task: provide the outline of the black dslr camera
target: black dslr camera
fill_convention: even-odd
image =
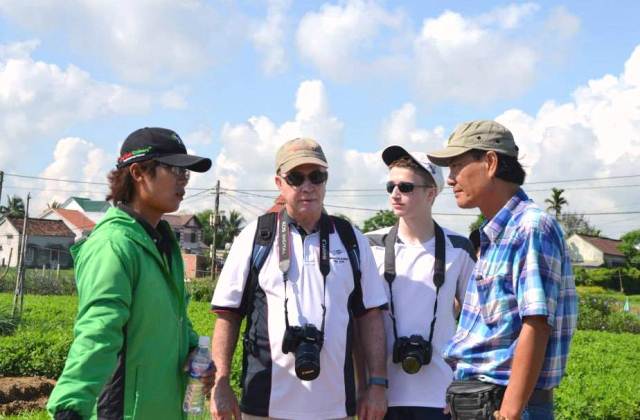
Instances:
[[[431,343],[424,340],[422,336],[418,335],[412,335],[409,337],[398,337],[394,343],[393,350],[393,363],[401,363],[403,370],[409,374],[414,374],[418,372],[422,366],[430,363],[432,355],[432,350]]]
[[[286,328],[282,345],[282,350],[285,355],[291,352],[295,352],[295,370],[297,377],[302,380],[309,381],[316,379],[319,375],[320,371],[320,352],[322,348],[324,339],[323,332],[319,330],[312,324],[306,324],[303,326],[290,326]]]

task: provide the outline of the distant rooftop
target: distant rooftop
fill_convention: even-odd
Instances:
[[[58,214],[69,222],[77,228],[84,231],[90,231],[95,227],[95,223],[84,215],[82,212],[78,211],[59,208],[53,208],[52,211]]]
[[[202,228],[202,225],[194,214],[166,214],[162,216],[162,219],[167,221],[172,228],[178,228],[184,226],[189,223],[191,219],[195,219],[196,224]]]
[[[27,234],[30,236],[46,236],[69,237],[75,237],[74,233],[60,220],[52,220],[36,218],[29,218],[27,225]],[[23,223],[23,218],[15,217],[7,217],[6,220],[22,235]]]
[[[92,200],[88,198],[80,197],[69,197],[60,207],[65,208],[71,201],[75,201],[85,212],[105,212],[112,206],[108,201],[100,200]]]
[[[618,246],[622,243],[622,241],[614,239],[603,237],[593,236],[581,234],[576,234],[600,250],[605,254],[616,256],[624,256],[623,252],[619,250]]]

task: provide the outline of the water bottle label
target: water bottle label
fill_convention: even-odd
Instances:
[[[200,377],[209,369],[211,362],[207,361],[208,362],[196,361],[192,361],[190,371],[190,376],[195,377]]]

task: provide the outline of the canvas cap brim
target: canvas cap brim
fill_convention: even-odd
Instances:
[[[196,172],[206,172],[211,168],[212,164],[211,159],[194,155],[182,154],[172,154],[156,157],[153,160],[169,165],[184,168]]]
[[[452,146],[447,147],[447,148],[432,152],[427,153],[429,160],[436,165],[440,166],[445,167],[449,166],[449,161],[453,158],[459,156],[472,149],[473,148],[468,147]]]
[[[299,166],[306,164],[313,164],[318,165],[325,168],[328,168],[328,164],[323,160],[319,158],[311,156],[301,156],[289,160],[282,164],[279,168],[280,173],[287,173],[293,169]]]

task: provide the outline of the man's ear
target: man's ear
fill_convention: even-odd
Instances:
[[[487,165],[487,172],[489,176],[493,178],[495,175],[497,171],[498,164],[498,160],[499,158],[496,152],[492,151],[488,151],[487,153],[486,151],[484,158]]]
[[[138,163],[134,163],[130,165],[128,169],[134,181],[138,183],[143,181],[143,172]]]
[[[277,187],[281,192],[282,189],[282,179],[279,175],[275,175],[274,180]]]

